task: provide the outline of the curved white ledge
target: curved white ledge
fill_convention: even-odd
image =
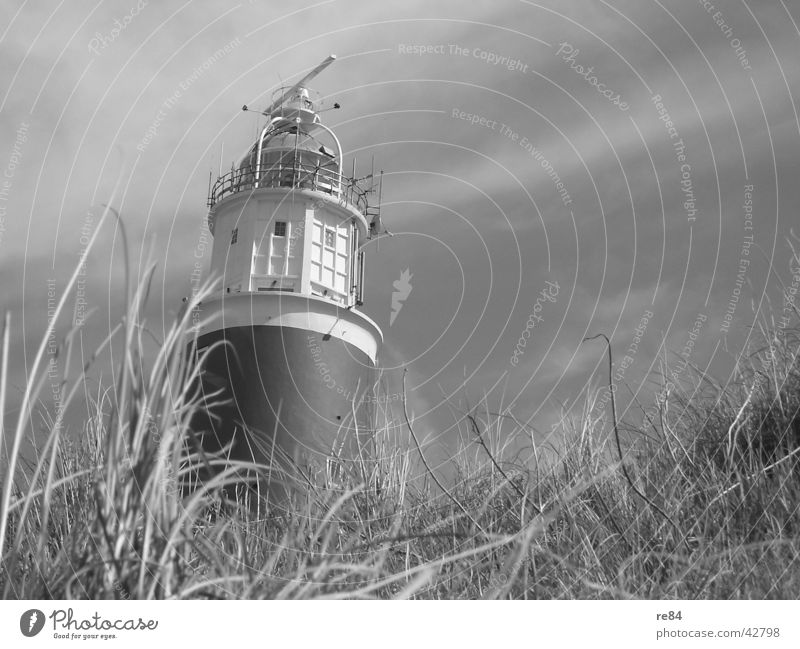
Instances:
[[[375,322],[359,311],[342,307],[324,298],[299,294],[275,292],[271,293],[245,293],[227,294],[209,299],[200,305],[201,323],[197,330],[199,336],[230,327],[267,326],[288,327],[311,331],[342,340],[355,346],[362,351],[375,363],[383,337],[381,330]]]

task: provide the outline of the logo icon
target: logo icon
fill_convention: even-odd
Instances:
[[[391,300],[390,326],[392,326],[396,318],[403,306],[403,304],[410,294],[413,288],[410,281],[413,276],[407,267],[401,274],[399,279],[393,282],[393,286],[396,290],[392,293]]]
[[[37,609],[30,609],[22,614],[20,621],[20,630],[24,636],[29,637],[35,636],[43,629],[45,622],[45,616],[43,612]]]

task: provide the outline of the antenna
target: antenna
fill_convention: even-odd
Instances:
[[[262,112],[265,116],[269,117],[278,107],[282,105],[286,98],[296,91],[299,88],[304,87],[306,83],[315,77],[331,64],[336,59],[336,55],[331,54],[319,64],[310,72],[293,86],[287,90],[266,109]]]
[[[278,71],[277,74],[279,80],[279,84],[280,84],[279,88],[283,88],[284,84],[281,74]],[[281,105],[281,106],[281,112],[280,116],[284,118],[283,105]],[[264,110],[263,114],[269,117],[271,116],[270,114],[265,111]]]

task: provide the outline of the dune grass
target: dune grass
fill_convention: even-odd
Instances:
[[[279,506],[269,505],[239,481],[244,474],[266,469],[202,455],[187,423],[202,404],[193,380],[202,366],[184,352],[192,336],[192,309],[211,288],[206,286],[179,314],[151,363],[145,368],[142,313],[148,281],[129,295],[129,309],[112,335],[124,341],[114,384],[96,394],[81,432],[64,434],[62,414],[83,387],[83,373],[61,384],[62,407],[47,423],[47,436],[32,460],[19,456],[23,438],[35,435],[36,403],[45,381],[40,357],[16,425],[0,427],[9,466],[0,501],[0,591],[4,598],[441,598],[557,599],[562,598],[794,598],[800,590],[800,346],[796,329],[763,327],[762,345],[744,358],[734,383],[722,387],[700,372],[689,372],[663,392],[657,408],[637,422],[593,414],[596,395],[587,395],[583,414],[566,420],[558,452],[545,453],[530,436],[528,461],[509,453],[508,417],[477,409],[463,414],[464,436],[452,481],[414,479],[416,469],[425,470],[417,447],[400,448],[392,442],[394,426],[414,427],[406,414],[401,422],[386,421],[375,431],[376,453],[349,473],[332,458],[311,487]],[[5,320],[0,368],[0,413],[8,389],[9,319]],[[218,464],[211,478],[188,491],[184,486],[211,462]],[[531,432],[520,424],[514,434],[525,438]],[[625,440],[617,446],[614,431]],[[60,351],[68,352],[69,336]]]

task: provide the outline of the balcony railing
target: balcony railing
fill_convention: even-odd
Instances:
[[[207,204],[210,208],[224,198],[236,193],[264,188],[284,188],[307,189],[328,194],[335,197],[345,204],[352,206],[365,215],[368,209],[367,195],[369,190],[360,185],[357,180],[338,173],[332,170],[314,165],[296,164],[271,167],[258,173],[253,169],[247,167],[233,170],[219,177],[210,190]]]

